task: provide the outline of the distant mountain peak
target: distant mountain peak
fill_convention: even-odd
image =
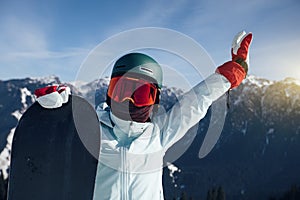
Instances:
[[[252,75],[248,75],[244,81],[244,83],[247,83],[251,85],[257,85],[259,87],[268,86],[272,84],[274,84],[275,81],[267,80],[269,79],[262,78]]]
[[[43,84],[60,84],[61,82],[58,76],[52,75],[48,76],[42,77],[30,77],[29,79],[31,80],[30,83],[38,83],[36,82]]]
[[[300,80],[295,78],[289,77],[288,77],[284,79],[283,82],[289,84],[295,84],[300,86]]]

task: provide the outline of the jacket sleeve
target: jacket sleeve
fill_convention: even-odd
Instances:
[[[166,150],[175,143],[183,137],[187,131],[202,119],[206,115],[207,111],[211,104],[229,90],[231,86],[230,82],[226,78],[220,74],[214,73],[203,81],[198,84],[189,91],[182,96],[178,101],[166,114],[154,116],[152,120],[154,124],[158,126],[161,132],[161,143],[165,150]]]

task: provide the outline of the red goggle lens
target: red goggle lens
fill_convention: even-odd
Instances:
[[[135,105],[139,107],[152,105],[154,104],[156,99],[157,89],[154,84],[148,82],[144,80],[135,78],[127,77],[119,76],[121,77],[115,77],[110,80],[110,82],[108,90],[108,96],[112,99],[117,102],[122,102],[126,100],[128,100],[132,101]]]

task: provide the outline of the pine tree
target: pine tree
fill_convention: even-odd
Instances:
[[[6,187],[7,189],[7,184],[6,180],[4,180],[3,174],[1,170],[0,173],[0,200],[5,200],[6,198],[6,194],[7,192]]]
[[[206,200],[212,200],[213,198],[212,190],[208,190]]]
[[[225,200],[226,198],[226,197],[223,187],[220,186],[220,187],[217,188],[219,189],[213,188],[209,190],[208,189],[206,200]]]
[[[217,195],[216,200],[225,200],[226,199],[224,190],[222,186],[220,186],[217,191]]]
[[[181,200],[188,200],[188,198],[186,192],[182,192],[180,199]]]
[[[291,186],[290,190],[285,193],[283,197],[284,198],[279,199],[282,200],[296,200],[300,199],[300,188],[295,185]]]
[[[212,188],[212,189],[208,191],[207,198],[205,199],[210,200],[217,200],[217,190],[214,188]]]

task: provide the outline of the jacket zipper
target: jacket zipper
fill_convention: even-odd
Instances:
[[[128,197],[128,178],[126,158],[126,147],[122,147],[121,149],[122,163],[121,165],[122,169],[121,183],[122,191],[122,200],[126,200],[130,199]]]

